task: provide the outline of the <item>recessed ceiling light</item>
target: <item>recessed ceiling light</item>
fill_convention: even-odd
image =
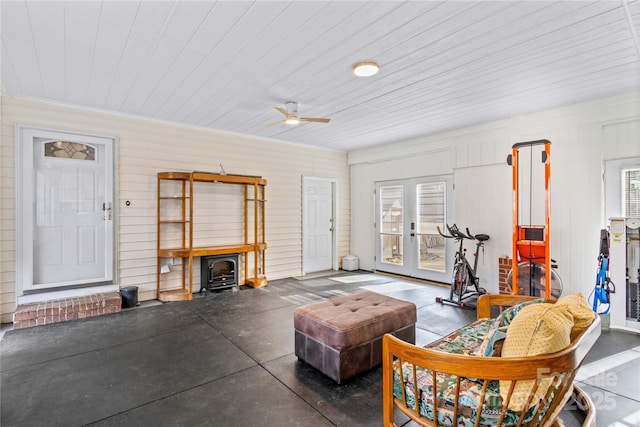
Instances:
[[[374,75],[379,71],[379,66],[377,63],[370,61],[365,62],[361,62],[353,66],[353,73],[357,76],[362,77],[366,77]]]

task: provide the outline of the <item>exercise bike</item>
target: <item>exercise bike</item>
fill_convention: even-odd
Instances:
[[[479,278],[477,275],[477,267],[480,249],[484,247],[484,243],[491,237],[485,234],[472,235],[467,227],[466,234],[458,229],[458,227],[454,224],[450,226],[446,224],[449,234],[445,234],[437,227],[439,233],[442,237],[455,239],[458,243],[458,249],[455,255],[454,267],[449,298],[437,297],[435,302],[452,304],[462,308],[475,309],[476,305],[463,302],[472,297],[481,295],[486,293],[486,289],[479,287]],[[476,241],[476,250],[474,254],[473,268],[466,257],[466,249],[463,244],[465,239]]]

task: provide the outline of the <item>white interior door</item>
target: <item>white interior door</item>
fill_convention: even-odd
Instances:
[[[19,194],[22,220],[19,226],[23,246],[19,252],[21,259],[23,281],[22,286],[23,291],[41,290],[73,285],[90,285],[113,282],[113,218],[112,210],[113,188],[112,139],[29,128],[22,129],[21,154],[22,181]]]
[[[334,222],[333,193],[333,183],[329,180],[304,177],[303,182],[303,270],[306,273],[328,270],[333,268],[333,246],[335,226]]]
[[[449,244],[437,231],[438,225],[442,231],[452,208],[452,204],[447,195],[451,193],[452,181],[450,177],[426,177],[422,178],[382,182],[376,184],[376,270],[437,281],[445,282],[449,280]]]

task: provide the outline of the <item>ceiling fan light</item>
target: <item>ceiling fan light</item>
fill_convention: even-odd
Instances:
[[[295,125],[299,124],[300,121],[299,118],[295,117],[287,117],[289,118],[285,119],[285,123],[289,125]]]
[[[361,62],[353,66],[353,72],[355,76],[362,77],[368,77],[376,74],[379,70],[379,65],[374,62],[368,61],[366,62]]]

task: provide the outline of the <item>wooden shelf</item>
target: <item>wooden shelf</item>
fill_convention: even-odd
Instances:
[[[181,289],[165,290],[161,290],[158,295],[158,300],[165,302],[170,302],[192,300],[192,294],[186,289]]]
[[[194,256],[204,256],[252,252],[257,249],[262,251],[266,249],[266,243],[260,243],[254,246],[249,244],[241,245],[204,246],[195,246],[191,249],[187,248],[165,248],[159,250],[159,256],[163,258],[180,257],[188,257],[190,252]]]
[[[193,171],[195,172],[162,172],[158,173],[158,179],[179,180],[187,181],[192,180],[195,182],[215,182],[237,184],[255,184],[263,186],[266,186],[266,179],[256,176],[234,175],[223,175],[205,172]]]
[[[157,215],[157,232],[158,236],[157,249],[157,289],[158,299],[162,301],[179,301],[192,299],[194,257],[240,253],[244,262],[244,280],[247,285],[255,287],[265,286],[268,282],[264,275],[265,267],[264,253],[266,249],[264,209],[266,179],[257,176],[231,175],[195,171],[193,172],[158,172],[157,193],[158,200]],[[244,219],[244,244],[193,246],[194,230],[193,214],[194,190],[194,182],[217,183],[242,185],[244,189],[243,215]],[[161,285],[161,271],[162,258],[183,258],[182,288],[165,290]],[[178,224],[182,226],[172,230],[181,230],[181,247],[163,248],[163,232],[161,228],[162,224]],[[162,219],[160,200],[177,201],[181,205],[168,204],[181,211],[181,215],[173,211],[173,216],[181,216],[181,219]],[[180,192],[182,194],[161,195],[161,184],[163,180],[181,181],[181,190],[173,189],[173,193]],[[253,276],[248,276],[248,254],[253,252]],[[248,240],[251,233],[253,242]]]
[[[251,286],[252,287],[257,288],[265,286],[267,283],[267,278],[263,276],[259,276],[261,277],[255,278],[252,281],[251,279],[247,281],[247,285]]]

